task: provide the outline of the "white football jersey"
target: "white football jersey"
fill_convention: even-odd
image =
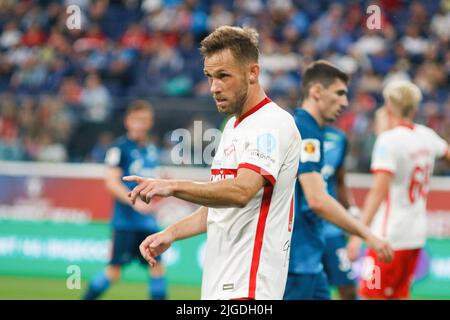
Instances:
[[[208,208],[207,237],[201,299],[237,299],[241,298],[260,299],[282,299],[288,272],[291,234],[293,223],[293,194],[299,159],[301,138],[292,116],[270,100],[267,97],[238,120],[234,117],[227,122],[211,168],[211,181],[234,178],[240,168],[247,168],[262,174],[267,181],[265,187],[258,192],[244,208]]]
[[[373,150],[371,167],[372,171],[387,171],[393,174],[388,196],[377,211],[372,224],[372,229],[374,233],[387,239],[395,250],[404,249],[422,248],[425,244],[427,227],[426,222],[426,201],[430,178],[433,170],[435,159],[444,156],[449,145],[431,129],[421,125],[416,124],[412,126],[402,125],[382,133],[377,139]]]

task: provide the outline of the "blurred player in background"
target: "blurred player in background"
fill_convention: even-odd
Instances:
[[[360,295],[367,299],[408,299],[419,252],[425,245],[427,234],[426,202],[430,179],[436,158],[443,158],[450,163],[450,151],[447,143],[431,129],[413,122],[422,97],[420,90],[416,85],[408,81],[396,81],[388,84],[383,91],[384,107],[377,115],[378,120],[388,120],[393,127],[383,132],[388,126],[381,124],[376,125],[379,133],[373,150],[371,168],[374,175],[374,181],[365,201],[361,216],[362,222],[371,226],[374,233],[388,240],[394,248],[394,260],[388,264],[380,261],[371,249],[367,250],[360,287]],[[361,243],[357,237],[351,237],[348,247],[349,256],[353,261],[358,257]]]
[[[133,204],[128,196],[129,191],[137,185],[133,182],[122,182],[123,175],[137,174],[147,177],[155,177],[155,170],[158,165],[158,152],[156,146],[149,141],[149,132],[153,125],[153,109],[147,101],[137,100],[130,105],[126,112],[124,124],[127,131],[127,135],[118,139],[116,143],[108,151],[106,157],[106,163],[108,167],[105,180],[107,189],[111,192],[114,198],[114,215],[112,221],[113,232],[112,257],[105,271],[92,279],[83,299],[96,299],[113,283],[120,279],[122,267],[136,259],[148,267],[147,261],[140,256],[139,245],[149,233],[155,233],[159,231],[158,225],[149,205],[140,200]],[[158,300],[166,299],[167,291],[167,286],[164,274],[164,268],[159,258],[157,263],[149,269],[149,295],[151,299]]]
[[[340,202],[344,208],[348,210],[353,216],[357,215],[358,210],[354,205],[354,201],[350,191],[347,187],[345,181],[346,171],[344,166],[344,162],[348,147],[348,141],[344,132],[334,127],[328,125],[324,127],[324,165],[321,172],[326,184],[327,190],[329,194]],[[330,286],[337,287],[341,299],[346,300],[353,300],[357,298],[356,291],[355,276],[352,270],[351,262],[348,258],[346,249],[347,241],[347,237],[344,231],[330,222],[324,221],[325,250],[322,260],[323,266]]]
[[[301,139],[292,116],[269,99],[259,83],[258,44],[258,33],[253,29],[224,26],[217,29],[201,42],[201,52],[204,58],[204,71],[209,80],[210,90],[221,113],[234,115],[226,125],[211,168],[211,182],[203,183],[174,180],[155,180],[136,177],[124,177],[128,181],[135,181],[140,184],[129,194],[134,202],[139,197],[149,203],[154,195],[167,197],[172,196],[202,205],[197,211],[159,233],[148,237],[141,245],[141,253],[153,265],[156,257],[164,251],[175,241],[207,232],[207,240],[201,294],[202,299],[282,299],[286,281],[292,225],[292,203]]]
[[[325,245],[325,240],[323,230],[323,218],[341,227],[351,233],[359,235],[365,239],[369,247],[373,248],[380,256],[382,260],[390,261],[392,252],[388,243],[374,236],[366,226],[350,216],[342,205],[327,193],[325,183],[321,174],[323,166],[324,142],[324,125],[334,121],[348,104],[347,95],[347,87],[348,75],[326,61],[320,60],[310,65],[307,69],[302,79],[303,108],[295,109],[295,121],[302,137],[301,153],[295,192],[295,216],[288,276],[284,298],[288,300],[315,299],[319,300],[330,299],[329,285],[323,269],[322,261]]]

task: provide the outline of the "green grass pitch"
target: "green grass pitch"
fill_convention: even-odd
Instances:
[[[66,279],[60,278],[15,277],[13,276],[0,276],[0,300],[9,300],[13,299],[24,300],[79,300],[87,288],[88,281],[82,281],[80,289],[69,290],[66,286]],[[147,284],[142,282],[119,282],[111,287],[101,298],[105,300],[144,300],[148,299],[147,290]],[[179,285],[169,285],[169,300],[196,300],[200,299],[200,287]],[[439,296],[432,296],[422,297],[413,294],[411,299],[449,299]],[[336,290],[332,290],[332,299],[338,299]]]
[[[47,300],[79,300],[85,291],[88,284],[87,281],[82,281],[80,289],[69,290],[66,286],[66,279],[35,278],[33,277],[22,277],[0,276],[0,300],[18,299],[22,300],[38,300],[42,299]],[[146,283],[138,282],[119,282],[111,287],[101,298],[108,300],[144,300],[148,299],[147,292],[148,288]],[[169,299],[174,300],[198,300],[200,297],[200,287],[176,285],[169,285]]]

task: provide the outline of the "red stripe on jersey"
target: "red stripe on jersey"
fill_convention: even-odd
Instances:
[[[379,168],[381,169],[372,169],[371,172],[375,174],[376,173],[385,173],[393,175],[394,173],[394,172],[388,169],[383,169]]]
[[[264,191],[256,230],[256,234],[253,249],[251,264],[249,284],[249,293],[248,297],[251,299],[255,299],[256,284],[257,274],[259,266],[262,247],[263,243],[265,227],[270,207],[271,200],[273,191],[273,185],[267,185],[264,187]]]
[[[235,128],[246,118],[257,111],[265,105],[271,102],[272,101],[270,98],[266,97],[255,106],[248,111],[236,120],[234,124],[234,128]]]
[[[288,232],[291,232],[292,230],[293,214],[294,198],[292,195],[291,200],[289,216],[288,228]]]
[[[232,175],[237,176],[237,169],[226,169],[220,168],[222,169],[211,169],[211,174],[214,175]]]
[[[383,216],[382,232],[382,236],[385,237],[386,237],[387,229],[387,225],[390,212],[390,196],[389,191],[386,198],[384,217]]]
[[[247,163],[241,163],[243,164],[239,164],[238,169],[242,168],[246,168],[256,172],[260,174],[268,181],[273,185],[275,185],[276,181],[276,180],[270,173],[263,169],[255,165]]]

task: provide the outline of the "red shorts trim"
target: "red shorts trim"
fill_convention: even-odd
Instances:
[[[389,263],[380,262],[375,252],[371,248],[367,252],[363,265],[361,277],[359,293],[361,297],[373,299],[408,299],[410,295],[410,289],[419,255],[421,249],[398,250],[394,251],[394,259]]]

